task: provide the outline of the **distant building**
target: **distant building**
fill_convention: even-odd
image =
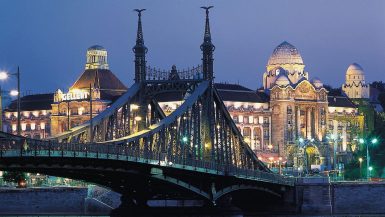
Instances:
[[[85,70],[74,84],[70,87],[68,92],[64,92],[60,89],[55,92],[54,96],[54,100],[52,104],[51,129],[51,134],[56,135],[70,129],[83,123],[91,119],[91,100],[92,102],[92,115],[93,117],[105,109],[112,102],[125,92],[126,92],[127,88],[109,69],[107,61],[107,50],[98,45],[90,47],[87,51],[87,60]]]
[[[363,68],[358,64],[356,63],[352,63],[348,68],[346,72],[346,80],[345,84],[342,85],[342,89],[343,91],[349,98],[354,99],[369,99],[369,85],[365,83],[365,76]]]
[[[51,104],[53,101],[53,93],[49,94],[43,94],[29,95],[22,97],[20,101],[21,119],[21,135],[26,137],[39,139],[41,138],[45,138],[51,135],[50,133],[51,123]],[[12,101],[10,105],[4,110],[3,123],[3,129],[4,131],[16,134],[17,132],[17,101]]]
[[[52,135],[56,135],[81,124],[87,121],[91,118],[90,110],[92,101],[92,115],[95,116],[106,108],[128,89],[109,69],[107,58],[107,50],[98,45],[90,47],[87,51],[85,70],[81,75],[69,89],[67,93],[59,89],[55,93],[47,94],[29,95],[21,98],[21,135],[34,138],[46,138]],[[16,134],[17,118],[17,102],[13,101],[7,108],[4,115],[4,128],[8,131]]]

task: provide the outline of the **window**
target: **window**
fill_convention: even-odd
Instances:
[[[246,125],[247,124],[249,123],[249,119],[248,116],[244,116],[243,121]]]
[[[254,124],[258,124],[258,117],[254,117]]]
[[[264,117],[263,122],[263,123],[267,124],[265,123],[269,123],[268,117]]]
[[[238,119],[239,123],[243,123],[243,116],[241,115],[239,115],[239,121]]]
[[[36,128],[36,124],[35,123],[31,123],[30,128],[32,129],[30,130],[35,130]]]
[[[251,135],[251,129],[249,127],[245,127],[243,130],[243,136],[246,137],[250,137]]]
[[[253,116],[249,116],[249,121],[248,121],[251,125],[253,122]]]

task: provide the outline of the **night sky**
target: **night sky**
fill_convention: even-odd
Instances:
[[[22,91],[31,90],[35,93],[52,92],[59,88],[67,90],[84,69],[86,49],[95,44],[103,45],[108,51],[110,68],[128,87],[133,83],[134,69],[132,48],[135,43],[137,14],[131,10],[138,8],[146,8],[143,17],[144,39],[149,51],[147,57],[147,64],[169,70],[174,63],[178,68],[192,67],[201,63],[201,52],[199,47],[203,40],[204,22],[204,12],[199,6],[214,5],[211,15],[211,30],[214,44],[216,48],[214,55],[214,70],[217,82],[239,83],[253,89],[262,86],[262,76],[269,57],[276,46],[285,40],[297,47],[303,58],[310,77],[319,77],[324,83],[339,86],[344,82],[346,70],[350,63],[357,62],[365,69],[367,81],[385,80],[385,1],[381,0],[311,0],[287,0],[259,1],[253,0],[231,1],[170,0],[166,1],[122,0],[0,0],[0,70],[16,71],[16,65],[20,65]],[[6,90],[16,86],[16,81],[11,79],[1,83]]]

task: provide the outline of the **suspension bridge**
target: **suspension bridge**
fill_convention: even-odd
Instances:
[[[215,49],[211,38],[209,18],[209,7],[204,7],[206,13],[204,39],[200,47],[203,55],[201,64],[190,69],[178,70],[174,67],[169,71],[148,67],[146,60],[147,48],[144,43],[141,17],[144,10],[138,10],[138,25],[136,43],[133,49],[135,56],[135,82],[126,92],[105,110],[85,123],[47,140],[31,139],[0,132],[0,170],[12,170],[36,172],[88,181],[108,187],[122,194],[122,203],[141,205],[151,198],[177,198],[190,196],[208,201],[213,204],[225,196],[237,191],[248,190],[255,190],[279,197],[283,195],[285,190],[294,186],[294,180],[271,172],[258,158],[245,141],[232,119],[213,83],[214,74],[213,53]],[[156,100],[161,94],[173,94],[183,96],[183,103],[167,116]]]

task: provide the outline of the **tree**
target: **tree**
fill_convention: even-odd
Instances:
[[[329,92],[328,95],[331,96],[342,96],[342,88],[333,88],[332,86],[328,85],[324,85],[324,88]]]
[[[19,183],[21,180],[25,180],[26,178],[26,176],[24,172],[14,171],[6,171],[8,172],[4,172],[3,176],[3,180],[7,182]]]

